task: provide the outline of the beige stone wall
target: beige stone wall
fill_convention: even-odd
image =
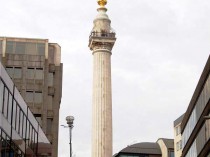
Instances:
[[[162,154],[162,157],[169,157],[168,150],[164,142],[162,142],[164,141],[160,139],[156,142],[159,144]]]
[[[182,153],[182,149],[178,148],[177,147],[178,142],[181,142],[181,133],[177,135],[177,127],[181,127],[181,123],[179,124],[178,125],[174,127],[174,149],[175,157],[181,157]]]

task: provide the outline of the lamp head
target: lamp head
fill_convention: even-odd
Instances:
[[[71,126],[73,125],[74,117],[72,116],[67,116],[66,119],[68,125]]]

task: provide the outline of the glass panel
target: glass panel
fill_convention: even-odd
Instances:
[[[30,79],[34,79],[34,77],[35,69],[33,68],[27,68],[27,78]]]
[[[26,130],[26,118],[24,114],[23,115],[23,119],[22,117],[23,121],[23,127],[22,125],[23,128],[23,132],[22,130],[23,134],[22,137],[25,138],[26,134],[25,136]]]
[[[23,124],[23,113],[20,109],[20,115],[19,113],[20,118],[19,116],[20,120],[19,123],[20,121],[19,129],[19,133],[22,138],[22,134]]]
[[[16,46],[15,53],[20,54],[25,54],[25,43],[23,42],[16,42]]]
[[[11,78],[13,78],[14,70],[13,72],[13,67],[6,67],[6,70],[8,74]]]
[[[36,44],[37,43],[26,43],[26,53],[28,54],[35,55],[37,51]]]
[[[170,151],[170,157],[174,157],[174,152],[172,151]]]
[[[14,70],[14,78],[21,78],[22,76],[22,68],[20,67],[15,67]]]
[[[3,108],[3,113],[5,117],[7,117],[7,113],[8,101],[8,91],[6,87],[4,89],[4,101],[3,105],[4,103]]]
[[[8,109],[8,120],[11,125],[12,121],[11,123],[12,113],[12,96],[9,92],[9,96]]]
[[[16,119],[16,131],[19,132],[19,127],[20,121],[19,117],[20,113],[20,109],[18,105],[17,106]]]
[[[14,53],[14,48],[15,42],[11,41],[7,41],[6,44],[6,53]]]
[[[45,44],[39,43],[37,43],[38,55],[45,55]]]
[[[3,104],[3,95],[4,85],[2,81],[1,80],[0,78],[0,114],[2,112]]]
[[[37,79],[43,79],[43,69],[41,68],[36,68],[35,77]]]
[[[25,100],[27,102],[33,102],[33,91],[26,91],[26,95]]]
[[[41,114],[34,114],[35,117],[39,124],[42,125],[42,119]]]
[[[34,95],[34,102],[37,103],[42,103],[42,92],[35,92]]]
[[[12,125],[14,129],[16,125],[16,116],[17,108],[16,110],[17,104],[15,100],[13,100],[13,118]]]

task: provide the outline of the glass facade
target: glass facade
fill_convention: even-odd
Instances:
[[[183,148],[186,144],[192,132],[195,127],[195,126],[197,123],[203,111],[206,106],[207,102],[209,101],[210,95],[210,78],[208,75],[208,78],[199,97],[196,103],[195,107],[192,112],[188,121],[182,135],[182,143]]]
[[[203,154],[201,153],[205,153],[206,149],[206,145],[208,141],[209,143],[210,137],[210,125],[209,120],[203,118],[204,115],[209,112],[208,109],[209,106],[206,106],[209,104],[210,96],[210,78],[209,69],[208,71],[208,75],[204,77],[207,78],[205,82],[202,87],[202,91],[199,93],[198,97],[194,97],[191,99],[196,99],[196,102],[187,122],[185,126],[182,134],[182,138],[183,156],[186,157],[192,157],[203,156]],[[208,63],[206,64],[209,64],[209,60]]]
[[[7,41],[6,44],[6,53],[15,54],[22,54],[41,55],[45,55],[45,43],[41,43],[25,42],[21,42],[11,41]]]
[[[0,147],[1,157],[9,157],[34,156],[38,156],[39,152],[40,144],[50,145],[46,137],[37,121],[28,107],[21,96],[19,92],[1,64],[0,65],[0,136],[1,140],[0,143]],[[19,49],[21,49],[21,45],[19,45]],[[41,100],[37,97],[38,101]],[[14,72],[14,67],[13,70]]]

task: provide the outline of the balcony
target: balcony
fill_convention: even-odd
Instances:
[[[115,33],[111,33],[101,32],[91,32],[91,33],[89,37],[89,38],[93,37],[97,37],[108,38],[115,38]]]

